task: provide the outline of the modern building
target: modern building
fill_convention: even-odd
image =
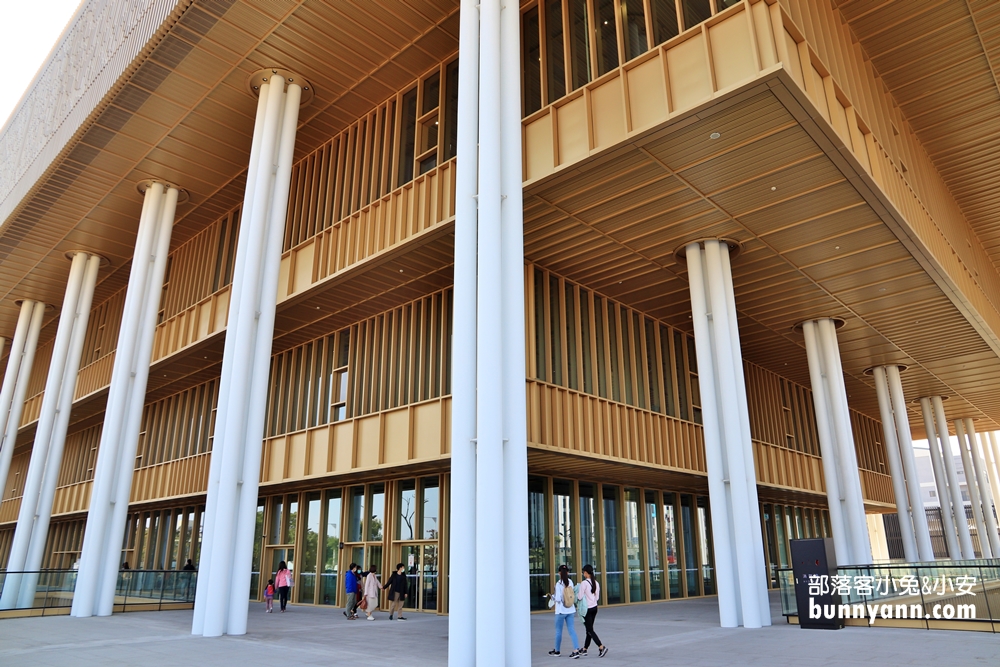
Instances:
[[[901,509],[917,561],[930,545],[911,439],[948,437],[949,422],[983,432],[1000,428],[1000,205],[993,192],[1000,104],[996,77],[1000,6],[988,2],[912,3],[875,0],[530,0],[504,5],[496,0],[86,0],[0,136],[0,324],[7,370],[0,396],[0,561],[10,572],[79,567],[73,615],[108,614],[118,568],[179,569],[189,557],[200,567],[195,632],[239,634],[247,603],[283,559],[295,570],[294,603],[340,605],[346,565],[406,566],[416,610],[451,614],[454,664],[471,664],[480,618],[503,616],[509,630],[545,604],[559,565],[594,564],[608,605],[718,594],[723,625],[769,624],[765,592],[789,561],[789,539],[831,535],[841,562],[871,562],[874,515]],[[7,574],[2,607],[33,596],[31,577]],[[503,601],[475,597],[500,572],[507,583]]]

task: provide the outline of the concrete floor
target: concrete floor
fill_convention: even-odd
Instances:
[[[202,665],[250,667],[263,664],[302,665],[359,664],[367,666],[417,667],[446,665],[447,617],[411,613],[408,621],[389,624],[385,613],[378,613],[378,622],[346,621],[338,609],[290,606],[287,613],[264,614],[262,605],[252,603],[248,635],[208,639],[190,636],[191,610],[120,614],[107,618],[76,619],[65,617],[0,620],[0,665],[97,667]],[[761,630],[719,629],[716,599],[706,598],[600,610],[596,628],[611,652],[602,660],[593,654],[585,660],[602,665],[689,665],[698,666],[743,665],[812,667],[866,664],[876,666],[915,665],[995,666],[1000,663],[1000,635],[972,632],[850,628],[839,631],[808,631],[786,624],[774,604],[775,625]],[[553,643],[553,616],[549,614],[532,616],[532,664],[543,665],[554,662],[547,654]],[[563,656],[570,652],[569,638],[564,635]],[[576,624],[582,642],[583,624]]]

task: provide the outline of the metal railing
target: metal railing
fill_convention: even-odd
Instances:
[[[197,580],[197,571],[157,570],[121,570],[118,575],[113,612],[140,611],[155,611],[169,609],[186,608],[194,603]],[[41,615],[65,614],[72,605],[77,576],[77,570],[41,570],[29,572],[14,572],[0,571],[0,593],[6,581],[14,575],[22,575],[17,579],[22,582],[29,578],[38,577],[32,605],[16,607],[12,610],[0,610],[0,617],[6,611],[19,612],[30,611],[34,614]]]
[[[846,566],[837,568],[838,581],[829,580],[814,583],[821,589],[824,584],[831,587],[830,592],[840,595],[841,606],[864,606],[867,625],[876,625],[881,621],[906,619],[912,624],[930,629],[945,627],[951,621],[990,624],[994,632],[1000,632],[1000,559],[979,559],[964,561],[943,561],[920,563],[891,563],[866,566]],[[777,571],[782,612],[785,617],[799,616],[795,587],[796,583],[792,568],[784,568]],[[950,617],[944,615],[960,606],[972,616],[957,614]],[[874,620],[872,609],[876,610]]]

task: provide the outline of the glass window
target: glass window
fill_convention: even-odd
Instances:
[[[564,289],[566,316],[567,377],[569,389],[579,389],[578,376],[577,351],[577,342],[576,338],[578,329],[576,318],[575,295],[573,285],[567,282]]]
[[[299,577],[297,599],[300,603],[313,603],[315,599],[321,512],[321,492],[311,492],[306,495],[305,504],[303,508],[304,544],[301,550],[302,558],[299,570]]]
[[[546,479],[537,477],[529,477],[528,484],[529,556],[529,569],[531,600],[531,609],[542,610],[547,608],[547,601],[545,597],[549,592],[550,577],[547,538],[545,499]]]
[[[255,532],[252,556],[251,573],[251,584],[249,598],[255,601],[259,596],[261,555],[265,510],[265,501],[261,499],[257,502],[255,528]],[[188,515],[187,539],[188,541],[185,550],[188,558],[192,558],[190,541],[195,513],[191,512]]]
[[[323,538],[323,556],[321,572],[320,599],[321,604],[333,605],[337,604],[340,543],[341,501],[341,491],[337,489],[326,492],[326,517]]]
[[[777,577],[776,572],[778,565],[777,547],[775,529],[775,523],[772,505],[764,504],[762,508],[765,532],[768,568],[768,578],[770,587],[777,587]]]
[[[287,520],[284,541],[285,544],[294,544],[296,540],[296,535],[298,511],[298,497],[294,495],[288,497],[288,503]]]
[[[629,311],[621,307],[620,312],[621,317],[620,320],[621,330],[620,334],[622,343],[622,358],[621,362],[623,370],[623,382],[625,390],[625,402],[630,405],[637,405],[633,395],[633,373],[631,337],[629,323]]]
[[[377,541],[383,539],[383,530],[385,517],[384,512],[385,501],[384,484],[374,484],[372,487],[370,507],[369,527],[368,532],[367,539],[371,541]]]
[[[588,0],[569,0],[570,42],[570,52],[572,72],[572,86],[574,90],[588,83],[591,79],[591,65],[589,43],[590,28],[588,22]]]
[[[707,497],[700,496],[697,500],[699,532],[699,552],[704,591],[707,596],[715,593],[714,582],[713,551],[711,529],[711,517]]]
[[[788,542],[784,509],[782,506],[775,506],[775,526],[777,537],[777,562],[781,568],[789,567],[788,552]]]
[[[681,525],[683,544],[683,554],[686,590],[688,596],[695,596],[702,595],[699,588],[698,573],[697,546],[695,541],[693,497],[683,493],[680,497],[681,513]]]
[[[605,320],[604,311],[601,298],[595,295],[594,308],[595,323],[594,325],[596,341],[598,380],[598,390],[601,397],[607,398],[607,377],[605,339]]]
[[[403,185],[413,179],[416,137],[416,113],[417,91],[415,88],[402,96],[401,106],[401,125],[400,152],[398,166],[398,180],[397,185]]]
[[[522,20],[523,78],[523,93],[524,115],[529,115],[540,109],[542,105],[541,94],[541,77],[539,23],[538,8],[534,7],[524,13]]]
[[[421,115],[428,113],[437,108],[439,104],[440,82],[440,78],[439,74],[435,73],[423,82],[423,90],[421,110]]]
[[[687,339],[688,361],[690,372],[691,390],[690,399],[692,407],[692,418],[695,423],[702,424],[702,413],[700,399],[700,385],[698,377],[697,357],[693,338],[689,337]]]
[[[675,36],[679,33],[675,0],[650,0],[650,8],[655,40],[656,44],[660,44]]]
[[[350,493],[350,497],[348,523],[348,542],[358,542],[363,541],[363,528],[365,512],[365,490],[363,486],[356,486],[351,488]],[[360,564],[362,561],[355,561]]]
[[[281,530],[282,522],[282,508],[283,498],[279,496],[272,498],[271,521],[270,529],[268,533],[268,544],[280,544],[282,534]]]
[[[562,0],[544,0],[546,12],[545,17],[547,73],[546,79],[548,86],[548,102],[551,103],[565,95],[565,68],[562,11]]]
[[[680,578],[679,548],[676,516],[675,497],[674,493],[664,493],[663,510],[665,553],[668,568],[670,597],[678,597],[682,596]]]
[[[615,304],[609,301],[607,310],[608,316],[607,320],[608,330],[609,351],[611,370],[612,398],[616,401],[621,402],[621,389],[620,385],[618,344],[617,323],[618,319],[616,315],[617,309]]]
[[[547,375],[545,325],[546,321],[545,314],[545,303],[544,274],[536,268],[534,274],[535,327],[536,363],[536,378],[543,381],[549,380]]]
[[[596,485],[582,482],[579,485],[579,519],[581,543],[580,561],[584,564],[591,564],[595,571],[595,575],[600,575],[599,558],[598,527],[598,512],[596,496]]]
[[[640,529],[640,492],[636,489],[625,489],[625,539],[628,568],[629,594],[629,602],[635,602],[645,600],[645,573],[642,561]]]
[[[591,354],[591,332],[589,311],[590,309],[590,297],[589,293],[581,289],[580,292],[580,301],[581,335],[583,382],[583,391],[594,394],[592,365]]]
[[[608,604],[624,603],[624,571],[621,555],[621,538],[618,509],[618,487],[603,485],[602,490],[605,542],[605,561],[607,565],[605,577],[605,599]]]
[[[421,608],[425,610],[436,610],[437,606],[439,569],[438,545],[434,544],[425,544],[423,547],[423,561],[421,599]]]
[[[442,160],[447,160],[455,156],[457,152],[457,116],[458,94],[458,61],[454,60],[445,67],[445,99]]]
[[[416,486],[414,480],[404,480],[398,483],[398,497],[397,504],[398,508],[397,531],[397,540],[411,540],[416,539],[417,523],[417,507]]]
[[[549,308],[551,320],[549,324],[549,330],[551,341],[550,351],[551,349],[552,383],[562,385],[562,348],[561,339],[562,335],[559,282],[557,277],[549,276]]]
[[[438,539],[440,530],[439,525],[439,479],[436,477],[425,478],[421,481],[422,495],[422,523],[423,527],[422,534],[423,539]]]
[[[630,60],[647,51],[648,47],[648,41],[645,20],[643,0],[621,0],[622,10],[625,16],[626,59]]]
[[[576,570],[573,555],[572,520],[572,482],[563,480],[553,480],[553,516],[554,538],[553,547],[555,558],[555,563],[557,568],[564,564],[568,566],[571,573],[575,578]]]
[[[596,6],[597,32],[596,30],[599,75],[602,75],[618,67],[619,61],[618,56],[614,0],[594,0]]]
[[[675,360],[677,372],[677,379],[679,410],[679,417],[684,420],[688,420],[689,416],[687,392],[687,375],[684,364],[684,354],[683,337],[680,332],[674,330],[674,344]]]
[[[657,493],[653,491],[646,491],[644,499],[645,503],[646,551],[649,573],[649,600],[656,600],[665,599],[662,559],[661,561],[659,518]]]
[[[682,0],[685,30],[697,25],[711,16],[711,8],[709,0]]]

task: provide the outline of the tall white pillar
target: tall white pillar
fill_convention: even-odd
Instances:
[[[462,586],[459,582],[475,580],[476,574],[476,465],[477,255],[478,132],[479,28],[478,0],[462,0],[460,9],[457,156],[458,171],[456,177],[453,318],[452,345],[452,384],[451,461],[449,553],[448,622],[448,667],[467,667],[476,663],[476,587]]]
[[[228,320],[217,414],[209,476],[202,551],[192,633],[207,636],[245,634],[266,397],[282,245],[299,108],[309,84],[301,77],[275,67],[255,74],[259,96]]]
[[[101,257],[84,252],[79,252],[74,255],[53,349],[18,517],[8,562],[8,572],[33,572],[40,568],[47,536],[52,504],[61,463],[81,353]],[[0,600],[0,609],[33,607],[38,573],[25,575],[8,574]]]
[[[943,462],[942,449],[950,450],[950,444],[947,440],[942,444],[939,438],[930,397],[921,397],[920,402],[929,448],[936,488],[939,501],[943,531],[950,558],[955,561],[962,558],[961,549],[957,535],[950,491]]]
[[[979,539],[981,558],[992,558],[993,554],[983,513],[983,506],[975,468],[970,451],[970,444],[966,431],[966,425],[964,419],[955,419],[954,423],[963,464],[966,486],[971,504],[971,508]]]
[[[72,609],[74,617],[112,614],[133,473],[157,318],[176,208],[181,191],[172,185],[150,180],[139,185],[145,193],[126,295],[93,484]]]
[[[947,421],[943,406],[943,400],[941,396],[931,396],[931,402],[934,412],[938,438],[942,447],[942,458],[947,476],[956,528],[961,548],[961,558],[971,560],[975,558],[973,546],[960,485],[957,474]]]
[[[713,517],[712,528],[721,626],[726,627],[742,626],[753,628],[771,624],[769,610],[761,603],[768,598],[765,583],[761,574],[764,570],[763,553],[753,532],[759,530],[760,520],[755,494],[756,482],[748,424],[743,424],[744,417],[748,418],[746,407],[739,405],[744,394],[735,389],[743,373],[736,368],[743,363],[736,325],[729,320],[735,313],[731,279],[723,255],[728,255],[730,246],[724,241],[709,239],[688,244],[685,248],[700,380],[706,461]]]
[[[984,435],[987,439],[983,441],[984,455],[990,474],[991,483],[994,496],[994,504],[998,513],[1000,513],[1000,487],[1000,447],[993,431],[989,431]]]
[[[462,0],[460,17],[458,163],[461,167],[456,181],[455,310],[453,322],[452,449],[449,615],[449,666],[530,664],[530,597],[528,572],[526,387],[525,383],[520,62],[520,20],[518,7],[495,0]],[[492,590],[498,578],[506,582],[496,595],[478,596],[477,591]],[[475,586],[462,585],[461,581],[475,581]]]
[[[830,318],[823,318],[802,323],[813,394],[813,399],[819,430],[825,481],[837,556],[839,565],[860,565],[872,563],[872,556],[859,471],[836,332],[837,322]],[[832,519],[839,514],[842,518],[842,528],[838,528]]]
[[[919,557],[911,510],[911,505],[907,487],[908,480],[904,474],[896,428],[894,420],[893,407],[887,383],[886,366],[873,367],[872,371],[879,406],[886,451],[897,510],[897,514],[905,560],[912,563],[923,559]]]
[[[990,483],[981,454],[978,435],[975,430],[973,419],[967,417],[964,421],[975,475],[981,502],[981,510],[983,514],[987,537],[993,557],[1000,557],[1000,537],[996,519],[993,508],[993,494]],[[980,536],[981,542],[984,537]]]
[[[503,433],[504,575],[509,585],[504,587],[506,617],[504,622],[505,660],[507,665],[526,665],[531,663],[530,583],[529,579],[527,413],[526,379],[523,222],[522,120],[520,95],[511,93],[521,89],[520,11],[516,3],[501,3],[500,26],[500,56],[501,216],[501,295],[503,406]],[[477,563],[483,563],[484,554],[478,554]]]
[[[4,497],[8,477],[24,404],[25,396],[32,368],[45,307],[43,303],[27,299],[22,301],[14,336],[12,340],[0,396],[0,500]]]

